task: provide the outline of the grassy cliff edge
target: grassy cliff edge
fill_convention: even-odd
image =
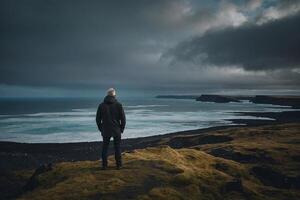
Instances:
[[[100,161],[61,162],[55,165],[52,170],[41,174],[37,179],[37,187],[22,194],[18,199],[300,199],[299,185],[300,175],[300,165],[299,161],[300,155],[299,143],[300,139],[300,124],[283,124],[255,127],[230,128],[197,135],[185,135],[172,137],[160,141],[158,146],[135,150],[123,153],[124,165],[123,170],[115,170],[112,155],[110,159],[110,168],[104,171],[100,170]],[[185,148],[172,149],[181,142]],[[203,135],[210,136],[207,142],[202,142],[206,139]]]

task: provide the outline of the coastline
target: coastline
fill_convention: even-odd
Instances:
[[[3,199],[39,199],[42,192],[46,200],[58,195],[58,199],[67,199],[70,192],[74,193],[77,199],[90,198],[90,193],[79,194],[84,183],[87,188],[93,188],[98,185],[97,193],[110,197],[105,199],[117,199],[121,196],[129,197],[123,199],[135,199],[138,194],[148,195],[149,179],[151,179],[153,184],[150,188],[156,185],[160,187],[165,191],[162,182],[170,188],[184,189],[196,183],[197,186],[177,194],[179,195],[189,193],[198,199],[198,185],[204,193],[214,194],[216,200],[221,195],[226,195],[233,199],[240,199],[241,195],[246,199],[256,199],[260,196],[265,199],[275,192],[278,196],[274,199],[299,199],[300,178],[299,169],[300,154],[299,147],[299,138],[300,118],[290,118],[288,124],[285,117],[278,117],[271,123],[264,120],[259,122],[251,120],[245,125],[224,126],[178,132],[141,138],[123,139],[122,144],[124,166],[123,170],[115,170],[113,156],[109,157],[109,169],[104,171],[100,170],[100,164],[101,142],[61,143],[26,143],[0,142],[0,174],[1,180],[0,189]],[[109,191],[115,191],[106,195],[107,188],[103,186],[108,182],[107,177],[123,183],[121,191],[113,186]],[[282,115],[300,116],[300,111],[291,111]],[[134,190],[128,190],[132,184],[139,187]],[[167,192],[166,200],[176,190]],[[214,177],[205,178],[208,173],[214,173]],[[121,182],[129,177],[131,181]],[[113,153],[111,143],[109,153]]]
[[[70,143],[23,143],[0,141],[0,170],[8,170],[33,169],[42,164],[65,162],[72,161],[95,160],[99,160],[102,145],[102,141]],[[158,146],[162,144],[162,141],[179,136],[206,134],[210,132],[224,130],[230,128],[236,128],[256,126],[281,124],[284,123],[300,123],[300,111],[284,111],[282,112],[240,112],[239,115],[274,118],[274,120],[246,119],[228,119],[236,124],[244,124],[242,125],[233,125],[212,127],[208,128],[182,131],[159,135],[143,137],[123,139],[122,142],[122,150],[123,152],[150,147]],[[109,154],[113,154],[113,144],[111,143],[109,150]],[[181,148],[185,145],[173,145],[167,144],[175,148]],[[101,137],[99,133],[99,138]]]
[[[240,102],[244,100],[246,100],[256,104],[270,104],[282,106],[289,106],[292,108],[300,108],[300,96],[296,95],[229,95],[209,94],[204,94],[200,95],[160,95],[156,96],[156,98],[177,99],[193,99],[196,101],[208,102],[221,103]]]

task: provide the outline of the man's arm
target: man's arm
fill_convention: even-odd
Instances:
[[[124,110],[122,104],[120,104],[120,120],[121,132],[123,133],[125,128],[126,122],[126,118]]]
[[[96,123],[100,132],[102,132],[102,125],[101,110],[101,105],[99,105],[97,110],[96,117]]]

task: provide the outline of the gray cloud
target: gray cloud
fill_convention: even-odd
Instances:
[[[47,87],[73,87],[86,89],[111,86],[122,86],[147,88],[196,87],[212,87],[242,85],[250,87],[265,83],[277,85],[284,84],[296,84],[298,57],[296,44],[299,38],[296,34],[300,30],[295,24],[299,23],[298,18],[288,16],[295,13],[290,11],[297,2],[281,3],[284,1],[264,1],[256,0],[234,1],[188,0],[160,0],[156,1],[140,0],[117,1],[91,0],[87,1],[75,0],[29,0],[25,1],[9,0],[2,0],[0,4],[0,84],[4,87],[10,86]],[[263,74],[249,73],[232,66],[226,70],[219,68],[228,65],[242,65],[246,70],[258,70],[281,69],[277,72],[272,74]],[[266,17],[271,7],[285,14],[275,19]],[[177,67],[169,66],[165,59],[160,59],[165,52],[176,61]],[[289,74],[293,74],[293,81],[285,82],[286,78]],[[208,65],[202,68],[198,68],[199,61]],[[281,68],[289,68],[288,72]],[[256,25],[263,20],[262,25]]]
[[[181,43],[165,55],[168,57],[172,57],[172,62],[193,62],[201,67],[201,65],[214,65],[222,67],[231,66],[241,66],[247,70],[261,70],[280,69],[295,68],[300,67],[300,26],[296,26],[300,23],[300,13],[270,22],[263,25],[248,24],[234,28],[228,28],[221,30],[208,32],[203,35]]]
[[[191,12],[192,6],[187,0],[177,0],[171,1],[167,0],[153,1],[141,0],[121,1],[99,1],[93,0],[86,2],[74,0],[55,1],[49,0],[44,1],[32,0],[20,2],[9,0],[0,2],[1,15],[0,38],[0,83],[5,84],[46,85],[78,85],[82,84],[91,85],[108,85],[112,84],[121,85],[150,85],[154,82],[164,81],[166,77],[161,77],[159,72],[162,67],[158,62],[161,53],[193,32],[192,24],[199,23]],[[212,15],[205,9],[199,9],[196,16],[201,16],[200,22]]]
[[[300,0],[278,0],[280,1],[275,2],[265,9],[261,9],[259,14],[257,15],[256,20],[257,24],[262,24],[267,22],[285,17],[291,15],[295,14],[300,11]]]

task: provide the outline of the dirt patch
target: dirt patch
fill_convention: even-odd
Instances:
[[[254,153],[244,153],[236,151],[232,148],[228,147],[222,147],[220,148],[212,149],[209,153],[214,156],[221,157],[227,159],[233,160],[242,163],[253,163],[262,162],[275,163],[275,160],[271,157],[267,155],[267,153],[262,151]]]
[[[274,187],[279,188],[286,189],[295,188],[299,189],[300,187],[300,176],[292,177],[287,176],[280,172],[275,170],[272,168],[268,166],[256,166],[251,169],[251,173],[257,178],[265,185]]]
[[[223,135],[205,135],[203,136],[184,137],[175,137],[169,140],[168,145],[173,148],[184,148],[193,146],[197,145],[210,144],[221,143],[228,142],[233,140],[233,138]]]

